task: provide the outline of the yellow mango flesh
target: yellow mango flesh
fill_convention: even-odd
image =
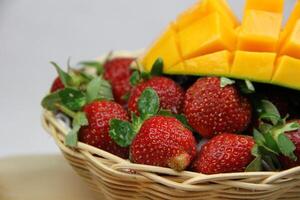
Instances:
[[[211,53],[222,50],[234,50],[236,42],[236,36],[234,30],[230,28],[225,26],[222,22],[221,17],[218,13],[215,12],[195,22],[179,32],[179,43],[181,50],[183,58],[187,59]]]
[[[240,78],[258,81],[263,82],[268,82],[272,79],[273,70],[276,58],[276,54],[275,53],[267,52],[254,52],[240,51],[236,51],[231,70],[230,75],[232,77]]]
[[[162,58],[164,62],[164,67],[172,66],[182,61],[181,57],[180,52],[177,41],[177,36],[173,26],[169,26],[167,29],[155,43],[148,49],[146,54],[140,58],[141,62],[141,64],[146,71],[151,71],[152,66],[157,58]]]
[[[274,75],[272,79],[272,83],[296,89],[300,89],[300,60],[287,56],[283,56],[279,58]]]
[[[284,0],[246,0],[245,11],[245,12],[248,10],[259,10],[272,12],[277,13],[282,13],[283,11],[284,4]]]
[[[247,51],[272,51],[272,52],[276,51],[279,39],[280,32],[281,28],[282,18],[282,14],[268,12],[264,11],[256,10],[250,10],[245,13],[245,17],[241,28],[239,32],[237,49]]]
[[[280,39],[280,46],[282,46],[285,42],[285,40],[289,37],[295,26],[297,22],[300,18],[300,1],[297,1],[297,2],[287,22],[281,34]]]
[[[190,59],[178,64],[173,67],[166,69],[168,73],[176,74],[180,74],[184,73],[186,75],[215,75],[217,74],[227,76],[225,75],[229,75],[232,57],[232,53],[226,50],[222,50],[224,51],[221,51],[206,55],[197,57]]]
[[[300,59],[300,20],[298,20],[294,28],[294,29],[291,34],[286,40],[281,49],[280,52],[281,55],[287,55],[296,58]]]
[[[284,0],[247,0],[242,25],[238,22],[232,13],[225,0],[203,0],[198,2],[192,7],[179,16],[168,28],[162,35],[146,52],[140,59],[143,70],[150,71],[155,60],[159,57],[164,58],[164,73],[168,74],[213,76],[223,76],[241,79],[248,79],[253,81],[273,84],[283,86],[300,90],[300,0],[297,3],[285,27],[282,29],[283,4]]]
[[[198,2],[178,16],[175,22],[177,29],[180,30],[201,18],[202,18],[213,12],[218,12],[222,17],[226,24],[231,27],[236,27],[239,23],[238,19],[237,18],[233,13],[230,8],[226,0],[198,0]]]

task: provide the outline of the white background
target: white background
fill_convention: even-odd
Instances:
[[[196,1],[194,0],[65,0],[0,0],[0,133],[0,157],[19,154],[37,154],[59,152],[50,136],[42,129],[40,121],[41,112],[40,101],[49,88],[52,81],[56,74],[54,69],[49,65],[49,61],[53,60],[64,66],[68,57],[72,57],[72,63],[82,60],[92,59],[108,51],[124,49],[133,50],[142,48],[148,45],[175,15]],[[243,0],[229,0],[236,13],[241,16]],[[290,11],[295,0],[287,0],[286,10]]]

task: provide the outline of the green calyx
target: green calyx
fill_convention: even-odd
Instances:
[[[220,80],[220,87],[223,88],[229,85],[231,85],[236,84],[240,90],[243,94],[251,94],[255,92],[255,88],[253,84],[250,80],[236,80],[230,79],[226,77],[221,77]]]
[[[164,73],[163,72],[164,63],[162,58],[157,58],[153,65],[150,73],[146,72],[141,72],[138,70],[134,70],[130,78],[130,84],[133,86],[135,86],[142,82],[143,80],[147,80],[154,76],[160,76]],[[138,63],[137,61],[137,65],[139,65]]]
[[[293,142],[284,133],[297,130],[300,128],[300,124],[297,122],[293,122],[287,123],[285,118],[281,118],[279,112],[275,106],[271,102],[266,100],[262,100],[257,108],[257,111],[259,116],[260,124],[258,130],[254,130],[253,134],[256,144],[252,150],[252,155],[257,158],[248,166],[247,170],[252,171],[259,171],[263,169],[268,170],[279,170],[281,166],[277,158],[278,156],[282,155],[288,157],[292,160],[298,160],[294,153],[296,148]]]
[[[114,141],[120,146],[122,147],[126,147],[130,145],[135,136],[139,131],[144,121],[157,114],[159,110],[159,98],[157,94],[151,87],[145,89],[138,100],[138,106],[139,116],[138,116],[134,113],[132,113],[132,123],[129,122],[116,119],[112,119],[110,122],[110,129],[109,134]]]
[[[104,80],[101,74],[94,76],[87,74],[83,71],[69,68],[68,72],[63,71],[55,62],[51,62],[57,70],[59,77],[64,84],[65,88],[49,94],[44,97],[41,103],[42,107],[50,111],[59,111],[67,115],[72,118],[72,128],[66,137],[65,141],[66,145],[73,147],[77,145],[78,137],[78,133],[81,127],[88,125],[88,121],[86,117],[84,112],[82,112],[84,106],[87,104],[97,100],[113,100],[113,96],[111,86],[108,81]],[[88,63],[91,65],[97,63]]]

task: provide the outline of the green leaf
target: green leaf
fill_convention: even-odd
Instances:
[[[75,147],[77,146],[78,138],[78,133],[81,127],[82,126],[76,125],[78,126],[74,126],[72,129],[67,135],[65,139],[65,143],[66,145],[71,147]]]
[[[73,119],[72,126],[73,126],[72,130],[68,133],[65,139],[65,144],[68,146],[72,147],[76,147],[77,145],[78,139],[78,135],[79,131],[82,126],[87,126],[88,124],[88,120],[84,112],[79,112],[77,113],[76,113]]]
[[[132,86],[136,86],[137,84],[141,82],[141,77],[139,71],[135,70],[132,74],[130,78],[130,83]]]
[[[65,72],[54,62],[50,62],[56,69],[57,72],[64,86],[67,87],[72,86],[73,83],[72,78],[69,74]]]
[[[231,85],[235,83],[235,81],[231,79],[225,77],[221,77],[220,80],[220,87],[223,88],[227,86],[227,85]]]
[[[81,109],[86,103],[86,97],[84,93],[78,90],[70,88],[66,88],[58,92],[61,102],[61,103],[69,109],[73,111],[77,111],[81,110]]]
[[[270,121],[274,125],[278,124],[279,120],[280,122],[281,117],[279,112],[275,105],[271,102],[267,100],[261,100],[259,107],[259,118],[262,119]]]
[[[297,122],[290,122],[292,123],[288,123],[283,126],[280,130],[282,133],[293,131],[300,129],[300,124]]]
[[[132,127],[134,132],[137,133],[138,133],[144,121],[134,113],[133,112],[131,117],[132,121]]]
[[[256,157],[260,156],[260,154],[259,147],[256,143],[251,150],[251,154]]]
[[[271,131],[270,130],[274,127],[272,125],[267,123],[261,122],[259,125],[259,131],[263,133],[267,133]]]
[[[278,146],[282,154],[289,157],[291,159],[296,161],[297,159],[297,158],[294,153],[294,152],[296,148],[293,142],[284,134],[279,134],[276,139],[277,141]]]
[[[273,125],[276,125],[281,119],[281,117],[273,113],[262,113],[261,115],[260,113],[259,120],[264,120],[272,122]]]
[[[98,61],[83,61],[78,64],[85,66],[86,67],[91,67],[96,69],[98,75],[99,75],[103,74],[104,70],[104,67],[102,63]]]
[[[120,146],[122,147],[126,147],[130,145],[136,133],[133,130],[132,126],[129,122],[116,119],[112,119],[111,121],[110,119],[110,127],[109,134],[112,139]]]
[[[264,133],[265,141],[265,145],[263,147],[268,151],[272,152],[277,155],[278,155],[280,151],[278,147],[277,143],[274,139],[271,133],[266,133],[265,135]]]
[[[251,172],[262,171],[262,160],[260,156],[257,157],[249,164],[245,170],[245,172]]]
[[[254,92],[255,92],[255,88],[252,82],[248,80],[245,80],[246,85],[249,91]]]
[[[150,75],[151,74],[153,76],[159,76],[163,74],[163,70],[164,64],[163,59],[159,57],[160,58],[157,58],[152,67]]]
[[[264,137],[258,130],[254,129],[253,133],[254,139],[256,143],[256,144],[261,145],[263,145],[265,142],[265,138]]]
[[[76,125],[83,126],[87,126],[88,124],[88,120],[85,113],[83,112],[77,112],[75,116],[74,117],[72,124],[73,127],[78,126]]]
[[[125,101],[128,101],[130,97],[130,92],[128,92],[122,96],[121,99]]]
[[[243,80],[245,81],[238,81],[238,86],[239,86],[242,93],[247,94],[251,94],[255,92],[255,88],[252,82],[248,80]]]
[[[151,88],[149,87],[145,89],[138,100],[138,110],[142,119],[144,120],[152,116],[156,115],[159,109],[159,98],[156,92]]]
[[[60,96],[59,95],[59,91],[57,91],[55,92],[50,94],[43,98],[42,103],[41,103],[43,108],[44,108],[50,111],[54,111],[58,109],[56,109],[56,104],[61,102]]]
[[[87,96],[87,102],[89,103],[95,100],[101,99],[112,100],[113,100],[113,96],[111,86],[108,81],[105,80],[101,77],[95,77],[87,86],[87,90],[86,94]]]
[[[141,72],[140,76],[141,76],[142,79],[146,79],[146,80],[151,78],[151,74],[147,72]]]

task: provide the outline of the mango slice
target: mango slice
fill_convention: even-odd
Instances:
[[[234,50],[236,45],[236,35],[233,29],[228,27],[223,23],[221,15],[215,12],[195,22],[179,32],[179,42],[183,58],[187,59],[222,50]]]
[[[296,58],[300,59],[300,19],[299,19],[296,24],[291,34],[286,40],[281,49],[280,52],[281,55],[287,55]]]
[[[300,60],[287,56],[283,56],[279,58],[277,66],[276,65],[276,70],[273,77],[271,82],[274,84],[275,84],[292,88],[297,89],[299,90],[300,88]]]
[[[300,1],[297,1],[297,2],[287,22],[284,29],[283,30],[280,37],[280,48],[284,44],[287,38],[289,37],[293,30],[297,22],[300,18]]]
[[[222,50],[224,51],[221,51],[206,55],[197,57],[187,60],[172,67],[166,70],[167,73],[174,74],[196,75],[221,75],[228,76],[230,72],[230,69],[232,57],[232,53],[226,50]]]
[[[230,76],[243,79],[247,79],[262,82],[268,82],[271,80],[273,72],[275,62],[276,58],[276,54],[275,53],[267,52],[254,52],[240,51],[236,51],[231,70]]]
[[[184,28],[192,23],[197,20],[204,17],[213,12],[218,12],[222,17],[224,21],[224,23],[228,24],[228,26],[233,28],[237,26],[238,26],[239,22],[238,18],[234,15],[229,6],[226,0],[198,0],[198,2],[178,16],[175,22],[176,25],[178,30],[184,29]]]
[[[247,12],[249,10],[259,10],[272,12],[277,13],[282,13],[283,11],[284,4],[284,0],[246,0],[245,12]]]
[[[277,45],[278,44],[281,27],[282,19],[282,14],[275,13],[257,10],[250,10],[245,13],[245,16],[239,35],[237,48],[240,50],[251,51],[260,51],[264,52],[272,51],[272,52],[276,51]]]
[[[170,24],[167,29],[153,44],[139,60],[143,70],[150,71],[155,60],[159,57],[163,58],[164,62],[164,73],[169,74],[210,76],[222,76],[240,79],[248,79],[253,81],[273,84],[300,90],[300,0],[297,1],[296,5],[283,30],[282,29],[282,24],[284,0],[246,0],[245,12],[241,25],[231,10],[226,0],[198,0],[193,6],[177,17],[175,21]]]
[[[155,61],[159,56],[163,59],[165,67],[172,66],[182,61],[179,48],[177,41],[177,34],[172,25],[170,25],[167,29],[161,36],[147,51],[147,53],[140,58],[140,62],[143,67],[145,71],[151,71],[152,66]]]

